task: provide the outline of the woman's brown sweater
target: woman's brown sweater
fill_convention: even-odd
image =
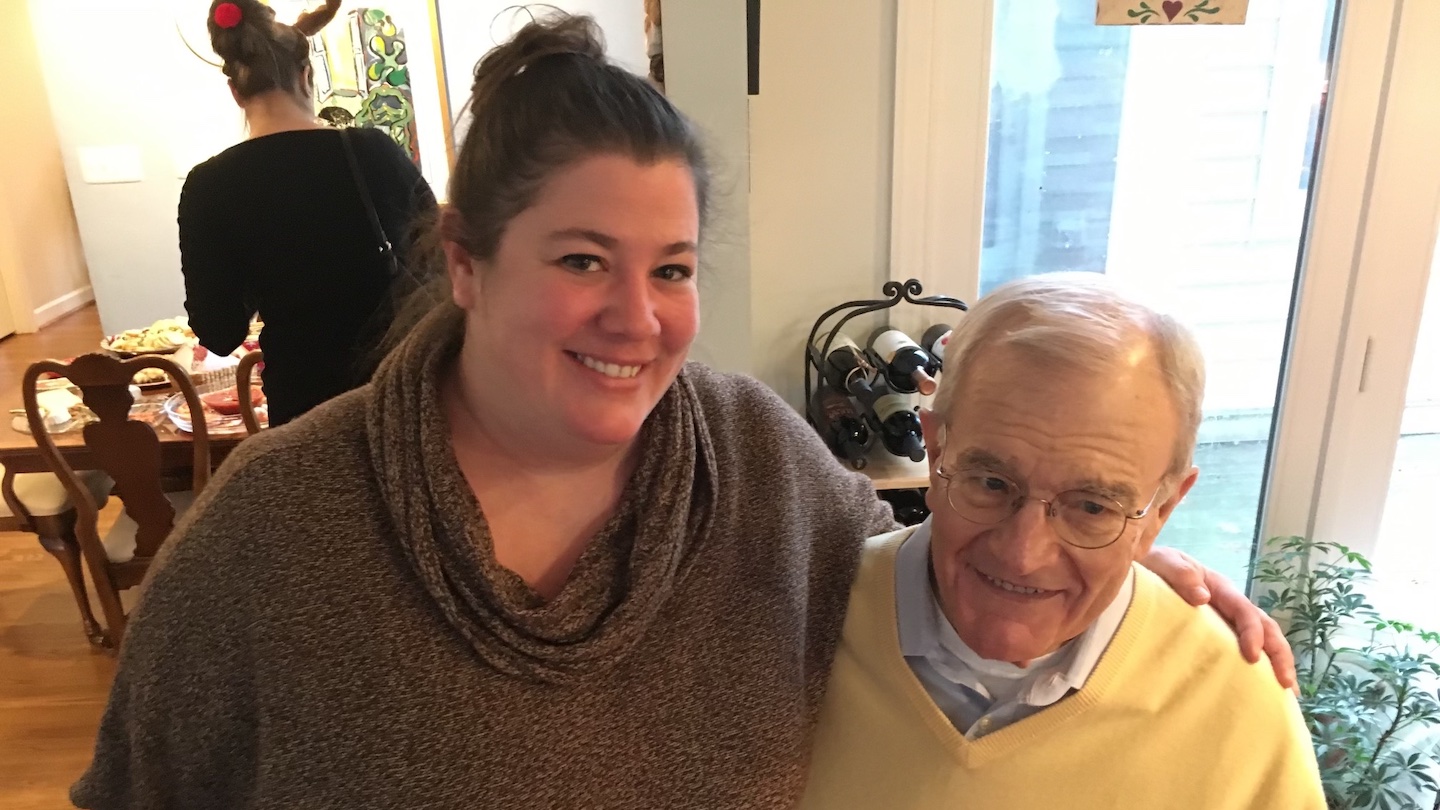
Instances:
[[[864,537],[893,528],[890,513],[865,478],[842,469],[804,422],[768,389],[753,380],[690,364],[646,424],[644,458],[618,510],[554,601],[543,603],[494,560],[484,519],[450,452],[436,394],[438,374],[454,354],[454,333],[414,335],[366,387],[328,403],[298,422],[247,441],[229,460],[168,543],[132,619],[92,765],[71,794],[85,808],[789,808],[800,796],[811,735]]]

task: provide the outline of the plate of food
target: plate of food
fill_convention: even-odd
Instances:
[[[221,434],[245,432],[246,428],[240,415],[240,395],[235,387],[200,394],[208,434]],[[174,425],[183,432],[193,432],[193,418],[188,404],[183,394],[177,393],[166,399],[164,411]],[[259,389],[251,388],[249,392],[262,426],[268,422],[263,395]]]
[[[172,384],[165,372],[157,368],[146,368],[136,373],[132,379],[132,384],[144,391],[152,391],[167,388]],[[39,391],[53,390],[63,388],[76,388],[69,379],[58,375],[53,372],[45,372],[39,376],[36,386]],[[68,364],[76,358],[70,358],[61,362]]]
[[[195,339],[194,333],[190,329],[185,318],[161,319],[142,329],[132,329],[103,339],[100,345],[102,349],[124,358],[150,354],[172,354]]]
[[[152,391],[170,387],[171,383],[165,372],[157,368],[148,368],[140,370],[132,379],[132,383],[142,390]]]

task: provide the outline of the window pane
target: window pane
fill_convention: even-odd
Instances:
[[[1205,417],[1196,454],[1201,480],[1169,523],[1162,541],[1183,548],[1238,582],[1248,579],[1302,232],[1333,29],[1334,5],[1320,0],[1252,0],[1246,26],[1099,27],[1094,24],[1095,0],[997,0],[981,290],[1027,274],[1067,269],[1107,273],[1164,300],[1196,330],[1208,363]]]

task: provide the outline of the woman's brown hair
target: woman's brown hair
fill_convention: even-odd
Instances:
[[[277,22],[273,9],[257,0],[213,0],[210,6],[207,24],[213,50],[223,61],[222,70],[230,80],[240,98],[247,99],[275,89],[302,96],[307,89],[302,86],[309,60],[310,47],[308,41],[337,15],[342,0],[326,0],[324,7],[305,13],[292,25]],[[232,26],[223,28],[217,20],[216,9],[229,3],[239,9],[239,21]]]
[[[710,174],[700,137],[686,117],[652,83],[606,60],[602,33],[593,18],[556,12],[530,21],[509,41],[492,50],[477,63],[467,109],[472,119],[450,178],[447,208],[454,213],[421,225],[413,260],[391,288],[395,316],[380,347],[379,355],[394,347],[436,306],[451,306],[443,243],[454,241],[477,259],[493,258],[508,222],[532,205],[545,182],[557,171],[589,156],[605,154],[625,155],[645,165],[672,159],[685,163],[693,175],[703,235],[710,194]]]
[[[489,52],[476,66],[468,107],[472,121],[449,182],[449,206],[460,215],[447,218],[452,227],[442,235],[482,260],[493,256],[507,222],[530,206],[544,183],[556,170],[595,154],[619,154],[645,164],[668,160],[684,161],[693,174],[702,222],[706,215],[711,179],[699,137],[686,117],[645,79],[607,61],[600,29],[591,17],[556,12],[526,24],[511,40]]]

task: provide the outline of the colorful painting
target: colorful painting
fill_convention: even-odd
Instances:
[[[1248,7],[1248,0],[1097,0],[1096,24],[1101,25],[1201,24],[1244,24]]]
[[[381,127],[404,149],[418,167],[422,163],[404,32],[384,9],[358,7],[334,21],[312,39],[311,59],[314,76],[314,102],[317,116],[334,127]]]

